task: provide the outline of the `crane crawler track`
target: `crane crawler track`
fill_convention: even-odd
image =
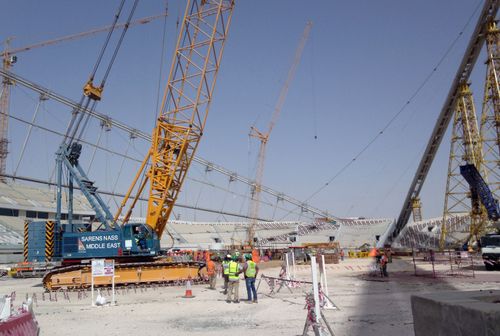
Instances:
[[[150,262],[119,263],[115,264],[115,286],[143,285],[160,284],[182,284],[189,279],[194,283],[207,283],[207,277],[203,270],[205,263],[192,261],[181,262],[169,261],[153,261]],[[91,267],[87,264],[79,264],[52,269],[45,274],[42,281],[44,288],[48,291],[61,290],[77,290],[91,288]],[[107,287],[112,285],[112,280],[110,276],[105,276],[101,277],[94,277],[94,286],[99,287]]]

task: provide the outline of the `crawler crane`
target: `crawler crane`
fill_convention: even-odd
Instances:
[[[113,216],[99,195],[97,189],[85,174],[78,161],[82,146],[76,141],[65,141],[58,152],[58,170],[67,169],[70,180],[68,212],[68,224],[61,224],[61,199],[60,182],[58,189],[58,219],[45,222],[45,256],[62,261],[63,266],[48,272],[43,279],[44,287],[49,290],[64,288],[84,288],[90,286],[91,280],[89,262],[91,258],[102,258],[115,259],[116,285],[175,282],[190,277],[195,281],[202,279],[200,271],[204,264],[200,262],[172,262],[160,256],[160,240],[203,132],[214,89],[234,6],[234,0],[188,0],[161,107],[153,133],[151,146],[117,213]],[[93,208],[100,223],[99,229],[93,231],[90,224],[78,223],[71,221],[72,204],[71,198],[73,179],[77,183]],[[134,206],[149,184],[149,196],[146,223],[129,223]],[[86,96],[98,101],[103,87],[95,87],[90,80],[85,87]],[[36,232],[32,228],[35,223],[31,223],[26,227],[27,242],[30,242],[30,232]],[[110,285],[111,279],[99,278],[95,285]],[[121,213],[130,204],[123,217]],[[75,139],[70,133],[69,139]]]

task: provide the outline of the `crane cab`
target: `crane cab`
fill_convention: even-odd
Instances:
[[[156,256],[160,250],[160,245],[158,237],[156,233],[149,225],[142,223],[128,223],[122,226],[123,242],[123,255],[151,255]]]
[[[113,230],[98,230],[92,231],[90,226],[83,223],[61,224],[56,221],[47,221],[45,222],[26,222],[25,227],[25,246],[26,256],[25,261],[53,261],[76,260],[100,258],[153,257],[159,255],[160,247],[158,235],[149,225],[142,223],[128,223]]]
[[[157,256],[160,249],[158,236],[149,225],[141,223],[132,223],[124,225],[116,230],[110,231],[99,231],[72,233],[63,234],[62,255],[63,259],[70,258],[74,259],[112,257]]]

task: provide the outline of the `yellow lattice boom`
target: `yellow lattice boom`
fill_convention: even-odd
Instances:
[[[161,237],[203,133],[214,89],[234,6],[234,0],[190,0],[187,5],[170,71],[169,78],[152,138],[152,145],[115,217],[116,222],[134,190],[135,196],[129,209],[124,217],[123,222],[127,222],[140,195],[149,181],[149,195],[146,222]],[[142,176],[142,181],[138,183]]]

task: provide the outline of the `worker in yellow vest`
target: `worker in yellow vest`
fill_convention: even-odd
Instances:
[[[224,285],[223,290],[224,288],[223,294],[226,295],[227,295],[228,287],[229,267],[229,263],[231,260],[231,256],[229,253],[224,259],[222,262],[223,274],[224,281]]]
[[[242,267],[238,261],[238,256],[235,255],[228,265],[228,289],[226,302],[229,303],[232,301],[235,303],[239,303],[239,275],[242,271]]]
[[[255,281],[259,270],[256,262],[252,261],[252,254],[246,254],[245,256],[246,262],[243,267],[243,270],[245,278],[247,293],[248,298],[247,303],[257,303],[257,295],[255,285]],[[251,298],[253,293],[253,299]]]

